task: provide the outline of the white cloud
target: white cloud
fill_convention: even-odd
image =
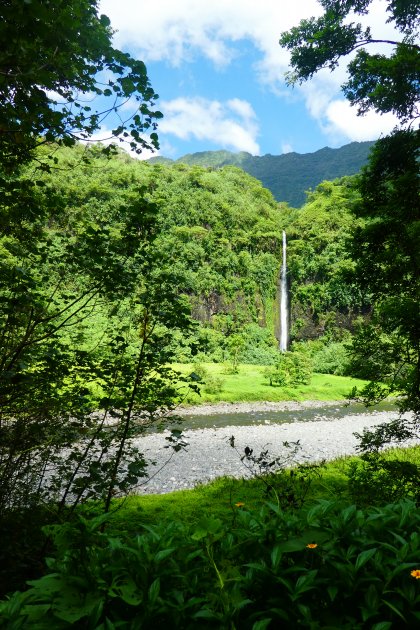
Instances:
[[[389,124],[387,117],[370,116],[367,123],[353,114],[349,125],[342,125],[343,113],[340,109],[340,87],[345,79],[345,59],[333,73],[325,71],[317,74],[312,81],[297,87],[293,91],[285,85],[284,74],[288,69],[289,53],[278,45],[279,34],[298,24],[301,19],[322,14],[322,8],[317,0],[301,0],[293,2],[286,0],[198,0],[156,0],[149,2],[138,0],[101,0],[99,9],[110,17],[113,28],[117,29],[115,40],[118,46],[129,49],[145,61],[164,61],[176,66],[190,62],[200,57],[208,59],[217,67],[227,66],[240,52],[239,42],[246,40],[252,43],[260,58],[248,72],[256,74],[260,82],[269,88],[277,98],[292,100],[303,100],[309,113],[319,127],[331,137],[343,134],[351,140],[357,139],[371,130],[370,139],[374,139],[375,135],[388,130]],[[387,23],[386,4],[381,0],[373,0],[367,16],[348,18],[370,25],[374,37],[392,38],[393,26]],[[206,138],[210,123],[207,115],[207,121],[200,124],[194,117],[195,136]],[[242,127],[231,126],[230,131],[235,142],[245,142],[247,135]],[[161,132],[167,124],[176,133],[173,121],[182,117],[181,111],[171,110],[170,120],[159,125]],[[245,121],[246,116],[228,103],[224,106],[236,111]],[[255,133],[248,134],[250,140],[255,143]],[[195,99],[196,114],[199,100]],[[172,102],[181,103],[182,98]]]
[[[272,63],[278,64],[280,59],[283,72],[287,65],[287,53],[281,50],[278,43],[280,33],[298,23],[301,18],[320,13],[320,7],[316,0],[302,0],[292,3],[282,0],[214,0],[210,2],[203,0],[157,0],[148,3],[137,0],[101,0],[99,9],[110,17],[113,28],[118,29],[115,38],[117,45],[129,46],[146,61],[166,60],[175,65],[189,60],[196,55],[201,55],[222,66],[228,64],[236,54],[235,43],[242,39],[250,40],[262,54],[263,60],[260,70],[264,71],[263,66],[267,62],[267,71]]]
[[[209,100],[197,97],[193,99],[179,98],[166,102],[161,102],[161,107],[164,117],[159,124],[159,131],[161,135],[171,134],[181,139],[187,140],[191,138],[209,141],[223,147],[241,151],[247,151],[253,154],[259,154],[260,148],[256,140],[258,129],[255,113],[248,102],[238,99],[233,99],[223,103],[216,100]]]
[[[227,103],[228,108],[237,114],[245,120],[251,120],[255,119],[255,113],[251,106],[249,102],[237,98],[233,99],[230,99]]]
[[[363,116],[358,116],[356,111],[346,100],[334,100],[328,104],[325,117],[324,130],[332,139],[339,134],[353,141],[361,141],[374,139],[378,138],[381,134],[388,133],[395,127],[398,121],[394,115],[390,114],[380,115],[372,111]]]
[[[159,151],[152,152],[151,150],[145,149],[139,154],[132,150],[129,144],[129,142],[120,140],[119,138],[115,137],[110,129],[103,124],[98,131],[91,136],[88,141],[80,139],[81,144],[86,144],[99,143],[107,146],[114,144],[128,153],[135,159],[144,160],[151,158],[151,157],[159,155]]]
[[[293,148],[291,144],[287,142],[283,142],[281,148],[281,152],[282,154],[286,154],[292,152],[293,150]]]

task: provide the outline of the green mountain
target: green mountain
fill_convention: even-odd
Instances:
[[[301,207],[305,201],[305,195],[306,191],[315,189],[318,184],[325,180],[333,180],[339,177],[356,174],[366,162],[373,142],[354,142],[337,149],[326,147],[313,153],[299,154],[294,152],[276,156],[268,154],[263,156],[254,156],[246,152],[233,153],[225,150],[200,152],[186,155],[174,161],[160,156],[149,159],[153,163],[179,163],[217,168],[229,165],[233,165],[241,168],[246,172],[261,181],[264,186],[270,190],[277,201],[287,202],[293,207]]]

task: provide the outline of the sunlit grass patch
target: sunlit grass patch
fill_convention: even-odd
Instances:
[[[355,386],[361,387],[367,382],[354,378],[323,374],[312,374],[311,384],[286,387],[271,386],[265,374],[266,366],[243,364],[238,365],[238,373],[229,373],[229,366],[219,363],[201,363],[200,368],[205,372],[204,383],[201,387],[201,395],[192,392],[188,393],[184,392],[183,403],[188,404],[194,404],[224,402],[249,402],[266,401],[270,402],[314,400],[344,400]],[[220,380],[222,384],[220,391],[214,392],[206,390],[205,382],[206,378]],[[174,364],[174,368],[184,375],[189,374],[198,368],[193,364]]]

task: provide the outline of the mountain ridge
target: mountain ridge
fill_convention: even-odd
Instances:
[[[148,162],[153,163],[198,165],[206,167],[219,168],[230,165],[238,167],[262,182],[264,186],[270,190],[277,201],[286,202],[293,207],[301,207],[305,201],[307,191],[313,189],[324,180],[333,180],[340,177],[356,174],[366,164],[373,141],[353,142],[336,149],[324,147],[315,152],[302,154],[295,152],[278,155],[266,154],[262,156],[255,156],[244,151],[235,153],[226,150],[206,151],[187,154],[175,160],[161,156],[150,158]]]

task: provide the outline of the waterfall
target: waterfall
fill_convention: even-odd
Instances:
[[[288,298],[287,275],[286,239],[286,234],[283,230],[282,262],[280,284],[280,343],[279,345],[281,353],[287,351],[288,347]]]

